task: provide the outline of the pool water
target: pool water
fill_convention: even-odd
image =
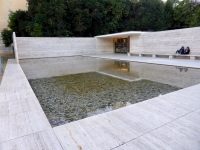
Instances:
[[[154,82],[147,80],[143,80],[132,82],[130,82],[119,79],[105,75],[94,72],[86,73],[56,77],[29,80],[29,81],[47,116],[52,126],[55,126],[67,123],[73,121],[81,119],[94,115],[109,111],[132,104],[146,100],[155,97],[159,96],[161,94],[165,94],[179,89],[179,88],[165,84]]]
[[[200,70],[196,69],[180,67],[158,65],[132,62],[128,62],[115,60],[100,59],[87,57],[64,57],[62,58],[49,58],[41,59],[21,60],[20,64],[26,75],[49,121],[53,127],[88,117],[110,111],[146,100],[190,86],[195,84],[200,83]]]

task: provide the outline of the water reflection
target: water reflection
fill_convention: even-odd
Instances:
[[[175,68],[179,70],[181,73],[182,71],[187,72],[188,70],[188,68],[186,67],[180,67],[176,66]]]
[[[100,114],[114,110],[119,108],[131,105],[131,103],[129,102],[116,102],[114,106],[107,106],[103,109],[98,109],[92,112],[88,112],[87,115],[87,117],[90,117],[95,115]]]
[[[96,72],[104,74],[125,80],[130,82],[139,80],[144,79],[161,83],[177,86],[182,88],[191,86],[200,83],[200,69],[181,67],[166,66],[162,65],[151,64],[132,62],[112,60],[86,57],[61,57],[59,58],[50,58],[38,59],[20,60],[20,64],[28,79],[33,79],[64,75],[81,73],[88,72]]]
[[[129,72],[130,68],[130,62],[123,61],[119,61],[115,60],[114,62],[114,66],[115,68],[125,72]]]

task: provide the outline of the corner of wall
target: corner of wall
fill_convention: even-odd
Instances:
[[[13,39],[14,50],[16,62],[19,63],[18,51],[17,46],[16,35],[14,31],[13,33],[13,37],[12,35]]]

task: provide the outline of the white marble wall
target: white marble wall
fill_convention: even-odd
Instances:
[[[114,53],[113,40],[112,38],[108,39],[88,38],[46,38],[42,37],[38,38],[34,37],[17,37],[17,43],[19,55],[19,59],[34,58],[52,57],[67,56],[82,55],[93,54],[97,54]]]
[[[113,38],[95,38],[96,42],[96,54],[101,54],[110,53],[114,53],[114,45]]]
[[[193,28],[188,28],[184,29],[172,30],[157,32],[142,33],[141,35],[134,35],[130,37],[130,43],[131,47],[130,48],[130,52],[135,53],[153,53],[168,54],[172,54],[182,46],[187,47],[185,46],[189,46],[191,50],[191,54],[199,54],[200,56],[200,27],[197,27]]]
[[[95,40],[94,38],[54,38],[52,37],[48,38],[42,37],[38,38],[34,37],[17,37],[17,42],[19,57],[19,59],[32,58],[52,57],[67,56],[80,55],[89,54],[93,54],[97,53],[95,51],[96,47]]]

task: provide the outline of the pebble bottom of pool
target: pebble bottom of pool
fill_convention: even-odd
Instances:
[[[85,118],[94,115],[113,110],[122,107],[146,100],[151,98],[159,96],[161,94],[165,94],[179,89],[180,88],[165,84],[154,82],[147,80],[141,80],[133,82],[130,82],[119,79],[105,75],[93,72],[89,73],[85,73],[48,78],[29,80],[30,83],[36,95],[39,100],[42,107],[50,122],[53,127],[73,121]]]

